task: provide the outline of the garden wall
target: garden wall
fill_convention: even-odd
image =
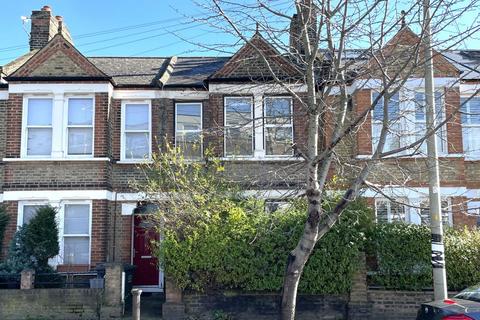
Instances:
[[[252,319],[261,320],[277,320],[279,315],[280,295],[272,294],[239,293],[225,292],[224,293],[208,294],[197,294],[193,293],[184,295],[183,299],[186,314],[195,316],[201,319],[208,319],[225,317],[237,320],[248,320]],[[297,302],[297,314],[296,319],[301,320],[332,319],[346,319],[347,313],[348,296],[332,296],[307,295],[300,296]]]
[[[84,320],[97,319],[99,318],[103,289],[34,289],[26,290],[14,289],[12,290],[0,290],[0,319],[7,320],[40,319],[64,320],[75,320],[80,319]]]

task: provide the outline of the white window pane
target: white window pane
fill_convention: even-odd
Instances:
[[[23,208],[23,225],[24,225],[30,222],[33,217],[37,214],[37,210],[42,206],[38,205],[24,205]]]
[[[265,98],[265,122],[268,124],[291,124],[291,98]]]
[[[252,98],[226,98],[226,116],[225,114],[226,120],[226,125],[229,126],[241,127],[244,126],[252,126]]]
[[[65,204],[64,225],[64,234],[89,234],[89,224],[90,206],[87,204]]]
[[[202,150],[201,137],[200,132],[189,132],[185,133],[176,133],[176,146],[180,148],[183,152],[184,156],[187,158],[197,158],[201,157]]]
[[[93,125],[93,99],[75,98],[70,98],[68,101],[68,125]]]
[[[29,128],[27,136],[27,155],[51,155],[52,145],[52,129],[48,128]]]
[[[52,99],[28,99],[27,123],[30,126],[35,125],[50,126],[52,123]]]
[[[92,148],[93,132],[92,128],[68,128],[68,155],[79,155],[92,154]]]
[[[149,133],[126,133],[125,138],[125,158],[130,159],[142,159],[149,155]]]
[[[400,104],[399,93],[395,93],[390,99],[388,103],[388,121],[397,120],[400,118]],[[383,110],[384,98],[383,95],[375,106],[373,112],[373,119],[375,120],[382,121],[383,119]],[[374,93],[373,96],[372,103],[379,95],[379,93]]]
[[[405,222],[405,206],[402,204],[394,202],[391,202],[390,205],[390,211],[391,221],[401,221]]]
[[[90,242],[88,237],[64,237],[64,264],[89,264],[89,251],[90,253],[89,242]]]
[[[149,106],[146,104],[127,104],[125,107],[125,130],[149,130]]]
[[[190,104],[177,104],[176,109],[177,107],[176,119],[177,121],[176,126],[176,130],[201,130],[201,104],[195,103]]]
[[[292,127],[265,127],[266,141],[266,151],[265,149],[267,155],[287,155],[292,154]]]
[[[225,139],[226,151],[226,155],[234,155],[249,156],[253,155],[253,148],[252,144],[253,140],[251,127],[242,127],[240,128],[227,128],[226,133]]]
[[[475,154],[480,152],[480,127],[463,127],[462,131],[463,135],[463,144],[464,152],[471,154]]]

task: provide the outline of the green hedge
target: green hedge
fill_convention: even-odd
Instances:
[[[172,231],[166,233],[158,252],[166,272],[182,288],[199,291],[222,289],[239,289],[251,291],[279,291],[282,284],[288,252],[294,248],[302,231],[305,220],[305,206],[297,204],[286,210],[280,210],[270,214],[264,213],[264,203],[251,200],[239,202],[226,200],[223,204],[224,211],[216,213],[208,212],[209,218],[208,223],[201,223],[191,228],[181,235]],[[344,293],[350,291],[351,279],[357,265],[357,257],[364,244],[365,230],[371,223],[372,213],[363,202],[357,202],[350,205],[339,222],[317,245],[315,250],[305,268],[299,287],[300,292],[313,294]]]
[[[394,223],[390,224],[378,224],[369,235],[368,247],[370,255],[376,257],[377,266],[376,270],[377,274],[372,276],[373,284],[392,289],[413,290],[420,290],[432,287],[431,249],[431,233],[429,227],[420,225],[412,225],[401,223]],[[447,281],[449,290],[459,290],[480,282],[480,231],[459,230],[447,229],[445,233],[445,254],[447,274]]]

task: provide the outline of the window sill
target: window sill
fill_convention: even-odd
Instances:
[[[116,164],[138,164],[149,164],[154,162],[152,160],[148,160],[144,159],[146,160],[121,160],[116,162]]]
[[[392,155],[379,159],[382,160],[395,158],[396,159],[424,159],[428,157],[425,155]],[[465,155],[461,154],[439,154],[438,157],[441,158],[461,158]],[[354,158],[359,159],[371,159],[373,155],[358,155]],[[476,159],[480,160],[480,156]]]
[[[220,160],[226,161],[239,162],[243,161],[248,162],[301,162],[305,160],[299,157],[288,156],[282,157],[283,156],[271,157],[266,156],[264,157],[221,157]]]
[[[79,162],[92,161],[110,161],[110,158],[106,157],[101,157],[97,158],[3,158],[2,160],[5,162],[39,162],[37,161],[44,162],[76,162],[81,161]]]

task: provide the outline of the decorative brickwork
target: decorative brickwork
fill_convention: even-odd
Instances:
[[[95,121],[94,144],[94,157],[109,157],[111,152],[110,151],[110,142],[109,135],[110,137],[109,126],[109,104],[108,93],[95,93]]]
[[[106,200],[93,200],[92,218],[91,251],[91,266],[93,267],[100,263],[105,262],[107,257],[107,240],[108,234],[107,234],[109,226],[108,224],[109,214],[109,202]]]
[[[7,138],[8,142],[6,145],[5,156],[8,158],[20,158],[21,141],[22,123],[22,118],[23,94],[9,94],[9,99],[7,104],[6,113],[6,132],[8,132],[8,136]]]

